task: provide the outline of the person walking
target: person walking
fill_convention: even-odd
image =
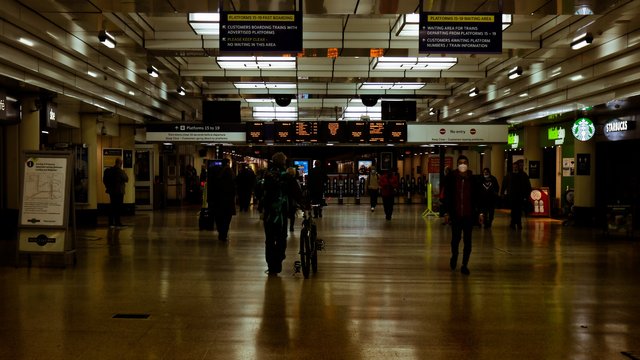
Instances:
[[[236,207],[235,203],[236,197],[235,177],[229,165],[229,159],[222,159],[222,165],[211,167],[208,172],[207,189],[207,199],[209,208],[218,233],[218,239],[221,241],[228,241],[228,234],[232,218],[236,213]]]
[[[513,229],[522,229],[522,213],[526,202],[529,201],[529,197],[531,192],[531,185],[528,175],[523,170],[523,161],[521,160],[512,163],[512,172],[505,177],[503,184],[501,193],[508,203],[511,210],[511,214],[510,227]]]
[[[365,187],[367,190],[370,197],[370,201],[371,211],[372,213],[374,211],[377,205],[379,193],[379,175],[376,170],[376,169],[373,165],[368,176],[365,183]]]
[[[468,263],[472,249],[472,229],[477,220],[479,191],[477,182],[474,178],[472,173],[468,168],[469,162],[467,156],[459,155],[457,162],[457,169],[451,171],[445,180],[444,191],[445,220],[451,224],[451,252],[450,267],[452,271],[456,270],[459,251],[459,244],[462,238],[464,245],[461,272],[462,274],[469,275]],[[478,221],[482,224],[484,219],[481,212]]]
[[[110,198],[110,205],[108,215],[108,224],[110,228],[119,228],[124,227],[121,221],[121,215],[125,191],[125,185],[128,181],[128,177],[122,168],[122,158],[117,158],[113,166],[106,169],[104,173],[103,183]]]
[[[382,198],[384,211],[386,220],[391,221],[394,207],[395,192],[399,185],[399,181],[397,176],[389,169],[383,176],[379,177],[379,184],[381,189],[380,194]]]
[[[300,203],[302,200],[302,195],[296,179],[286,171],[286,162],[287,158],[285,154],[281,152],[277,152],[272,156],[272,160],[269,168],[264,177],[263,186],[262,200],[260,204],[263,215],[265,238],[265,256],[268,267],[267,271],[270,276],[274,276],[282,271],[282,261],[286,258],[287,222],[291,203],[296,202]]]
[[[320,161],[314,159],[313,168],[309,172],[307,179],[307,188],[312,205],[319,205],[313,207],[313,217],[315,218],[322,217],[323,207],[325,205],[324,198],[324,187],[328,180],[328,176]]]
[[[496,177],[492,175],[489,168],[484,168],[481,180],[480,210],[484,215],[484,228],[491,228],[495,213],[495,209],[499,194],[499,190],[500,190],[498,181]]]
[[[247,164],[243,164],[236,178],[237,187],[238,203],[240,212],[248,212],[251,201],[252,196],[256,182],[256,176],[253,170]]]

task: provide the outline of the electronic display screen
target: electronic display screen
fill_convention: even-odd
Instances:
[[[373,166],[373,161],[371,160],[358,160],[357,164],[358,168],[358,173],[361,174],[369,174],[370,171],[372,166]]]
[[[305,176],[308,174],[309,170],[309,160],[293,160],[294,167],[296,167],[299,176]]]
[[[252,144],[257,144],[265,142],[265,122],[246,122],[246,142]]]
[[[305,142],[310,143],[315,143],[319,142],[319,123],[316,121],[299,121],[295,123],[295,141],[301,143]]]
[[[385,130],[386,126],[386,122],[382,121],[372,121],[368,123],[369,127],[368,131],[369,135],[369,143],[386,143],[386,134]]]
[[[406,121],[385,121],[386,131],[386,141],[390,143],[405,143],[407,140],[407,125]]]
[[[278,121],[273,123],[274,125],[274,143],[293,143],[295,140],[295,122],[290,122]]]
[[[346,129],[346,122],[340,121],[322,121],[320,123],[322,127],[322,141],[330,143],[336,143],[343,142],[345,137]]]
[[[348,142],[357,143],[362,143],[367,142],[368,136],[368,123],[363,121],[351,121],[347,123],[349,127],[347,137]]]

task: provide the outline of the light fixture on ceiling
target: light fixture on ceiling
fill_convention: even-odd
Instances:
[[[219,31],[220,13],[188,13],[188,23],[194,32],[198,35],[219,35]]]
[[[147,69],[148,74],[152,77],[157,78],[159,75],[158,69],[154,66],[153,65],[149,65]]]
[[[184,87],[182,86],[178,86],[177,91],[177,92],[180,96],[184,96],[186,95],[186,91]]]
[[[523,73],[523,69],[521,68],[523,67],[517,66],[513,68],[508,72],[508,78],[510,79],[514,79],[520,77]]]
[[[475,87],[470,90],[469,91],[468,93],[469,97],[474,97],[478,95],[479,95],[479,89],[476,87]]]
[[[216,58],[217,65],[222,69],[241,70],[255,69],[264,70],[271,70],[296,69],[296,57],[265,57],[243,56],[221,56]]]
[[[429,115],[432,116],[436,114],[435,110],[432,106],[429,110]]]
[[[373,69],[382,70],[447,70],[457,64],[458,59],[455,57],[380,57],[374,59]]]
[[[362,90],[418,90],[424,87],[425,83],[420,83],[398,82],[365,82],[360,84],[359,88]]]
[[[245,83],[241,82],[237,82],[233,85],[238,89],[296,89],[296,83],[282,83],[248,82]]]
[[[575,37],[571,43],[571,49],[576,50],[580,49],[589,45],[593,42],[593,35],[589,32],[587,32]]]
[[[111,49],[115,48],[116,46],[116,41],[114,37],[105,30],[101,30],[98,35],[98,38],[100,42],[101,43],[105,46]]]

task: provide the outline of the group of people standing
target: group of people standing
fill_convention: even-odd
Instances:
[[[530,180],[523,170],[520,162],[514,162],[513,171],[504,178],[502,190],[499,194],[498,180],[493,176],[488,168],[483,169],[483,176],[479,179],[474,176],[469,168],[469,161],[466,156],[460,155],[457,160],[457,167],[449,172],[445,177],[443,187],[442,209],[445,219],[445,223],[451,224],[451,250],[450,267],[453,272],[457,267],[460,241],[463,241],[463,251],[461,273],[469,276],[468,264],[472,248],[472,229],[477,223],[486,228],[491,228],[499,195],[502,194],[511,209],[511,218],[510,227],[514,229],[522,228],[522,212],[531,191]]]

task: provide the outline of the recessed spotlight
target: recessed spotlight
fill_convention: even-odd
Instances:
[[[158,69],[155,66],[151,65],[149,67],[148,65],[147,71],[150,76],[155,77],[157,78],[159,75]]]

